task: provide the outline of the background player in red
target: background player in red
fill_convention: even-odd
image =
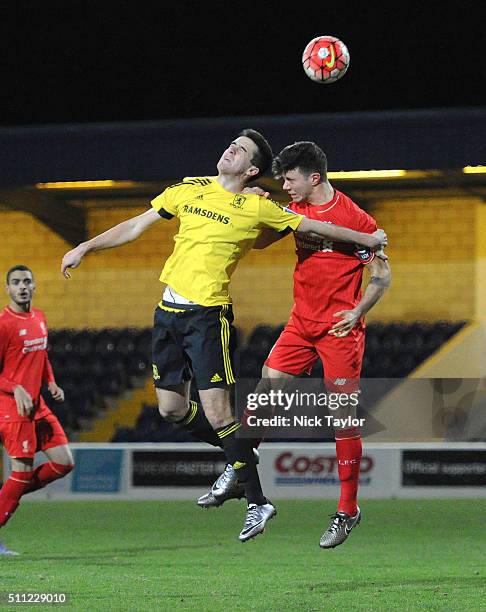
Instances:
[[[263,379],[287,380],[310,371],[318,357],[323,361],[326,389],[331,392],[350,393],[358,391],[365,342],[364,329],[364,316],[381,297],[390,283],[391,277],[390,269],[385,257],[378,257],[368,250],[303,235],[295,232],[297,261],[294,273],[294,303],[289,321],[267,358],[262,373]],[[291,197],[290,209],[309,218],[339,225],[363,232],[374,232],[377,227],[375,220],[344,194],[334,189],[327,179],[327,159],[325,154],[314,142],[298,142],[284,148],[274,160],[272,169],[275,176],[283,178],[283,188]],[[353,527],[360,522],[361,513],[357,503],[357,495],[362,447],[360,430],[353,428],[335,428],[336,450],[341,490],[337,511],[320,541],[321,548],[332,548],[344,542]],[[227,499],[241,496],[233,476],[227,473],[221,483],[197,501],[203,507],[220,505]],[[253,248],[264,248],[281,238],[286,234],[264,229]],[[371,277],[363,296],[361,290],[363,265],[369,266]]]
[[[64,401],[64,392],[56,383],[47,353],[47,341],[48,333],[45,316],[41,310],[30,307],[35,288],[35,283],[31,269],[19,264],[8,271],[6,279],[6,289],[11,301],[0,314],[0,436],[4,447],[10,458],[12,472],[0,490],[0,527],[4,526],[18,506],[21,496],[43,487],[49,483],[68,474],[73,469],[73,459],[65,433],[58,420],[45,403],[40,394],[42,383],[46,383],[54,401]],[[33,459],[36,452],[42,450],[49,460],[33,470]],[[17,554],[10,551],[0,543],[0,554]]]

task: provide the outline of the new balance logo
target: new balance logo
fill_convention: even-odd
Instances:
[[[20,329],[19,332],[19,336],[23,336],[27,334],[27,329]]]
[[[233,467],[234,470],[236,470],[240,469],[246,465],[246,463],[245,462],[235,461],[235,462],[232,467]]]
[[[215,373],[211,379],[211,382],[221,382],[222,380],[221,376],[217,373],[216,374]]]
[[[203,200],[203,195],[197,195],[195,199],[199,200]]]

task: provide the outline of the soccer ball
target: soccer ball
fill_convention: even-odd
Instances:
[[[316,37],[307,44],[302,56],[302,62],[304,70],[308,77],[314,81],[319,83],[328,84],[333,83],[344,76],[348,68],[350,60],[350,55],[346,46],[342,41],[335,37],[326,35]]]

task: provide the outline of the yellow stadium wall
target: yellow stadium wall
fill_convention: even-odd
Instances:
[[[46,312],[51,327],[95,328],[110,326],[151,326],[154,306],[160,298],[162,286],[157,280],[164,261],[171,251],[177,222],[159,222],[134,243],[88,256],[80,268],[73,271],[71,280],[64,280],[59,273],[61,257],[71,246],[33,217],[21,212],[0,211],[0,263],[2,272],[18,262],[34,268],[38,287],[35,304]],[[478,292],[478,265],[484,267],[484,254],[477,249],[482,234],[476,226],[486,223],[483,203],[472,197],[458,199],[405,199],[378,201],[371,212],[388,232],[390,243],[388,253],[393,272],[393,285],[384,299],[370,314],[367,320],[435,320],[441,318],[454,320],[474,318],[476,308],[486,304],[486,292],[482,289]],[[241,263],[233,278],[232,289],[237,324],[244,332],[261,323],[279,324],[286,321],[292,302],[292,273],[294,262],[293,240],[290,236],[264,251],[254,251]],[[88,209],[89,236],[93,236],[121,221],[146,210],[147,205]]]
[[[475,228],[480,208],[484,206],[479,198],[450,198],[404,199],[377,202],[372,212],[380,225],[386,229],[390,242],[388,252],[393,278],[392,285],[385,297],[370,313],[368,320],[428,320],[447,319],[451,320],[470,319],[475,317],[475,299],[476,249]]]

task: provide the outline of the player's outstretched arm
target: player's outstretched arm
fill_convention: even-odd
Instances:
[[[295,231],[308,234],[337,242],[353,243],[368,248],[373,251],[378,251],[387,245],[387,235],[381,228],[372,234],[363,233],[332,224],[310,219],[304,217]]]
[[[134,240],[152,224],[161,219],[160,215],[154,209],[150,209],[140,215],[127,220],[119,224],[99,235],[85,242],[81,243],[76,247],[64,255],[61,265],[61,272],[66,278],[70,278],[69,268],[75,268],[79,266],[84,256],[93,251],[108,249],[123,245]]]

